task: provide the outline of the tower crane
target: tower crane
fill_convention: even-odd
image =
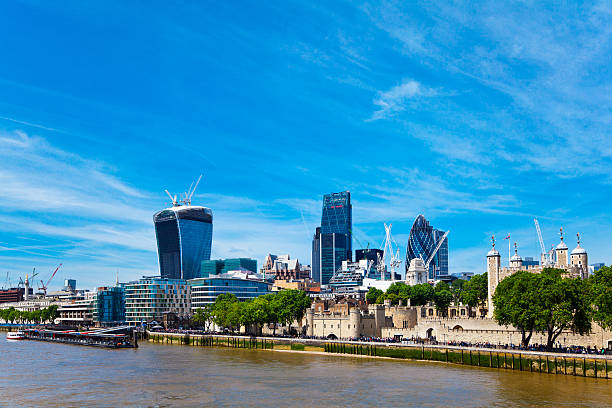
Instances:
[[[554,253],[553,249],[547,252],[544,243],[539,223],[537,219],[538,218],[534,218],[534,222],[536,229],[537,234],[539,243],[541,250],[541,262],[543,266],[549,266],[554,264],[553,259],[553,253]]]
[[[46,284],[41,280],[41,286],[38,290],[42,290],[44,294],[44,297],[46,297],[47,293],[47,289],[49,284],[55,275],[62,265],[62,263],[61,262],[53,272],[50,277],[47,281]]]

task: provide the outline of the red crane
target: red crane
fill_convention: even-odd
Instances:
[[[51,276],[46,283],[45,285],[41,279],[41,284],[42,286],[38,289],[43,291],[45,298],[47,293],[47,288],[49,284],[59,269],[62,265],[62,263],[60,263],[54,271]]]

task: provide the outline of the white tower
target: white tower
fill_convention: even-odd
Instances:
[[[581,235],[577,234],[577,248],[573,249],[570,256],[570,260],[571,266],[580,269],[580,274],[583,279],[588,277],[588,256],[586,250],[580,246],[580,236]]]
[[[495,239],[492,235],[492,249],[488,252],[487,257],[488,290],[488,317],[492,318],[493,314],[493,306],[492,297],[495,290],[499,282],[501,263],[501,257],[499,253],[495,248]]]

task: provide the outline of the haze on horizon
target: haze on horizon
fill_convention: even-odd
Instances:
[[[353,247],[379,246],[384,238],[383,222],[390,223],[403,254],[414,217],[421,213],[437,228],[449,230],[449,272],[483,272],[492,234],[505,260],[508,232],[522,255],[538,259],[540,251],[532,218],[538,217],[547,247],[558,242],[558,229],[563,226],[569,248],[575,247],[575,234],[579,231],[591,262],[611,262],[612,248],[606,239],[612,224],[609,214],[612,174],[612,81],[612,10],[608,1],[576,5],[486,2],[474,9],[427,3],[367,2],[315,5],[310,2],[162,4],[139,7],[134,3],[16,1],[2,5],[0,56],[0,189],[0,286],[10,270],[12,283],[35,267],[45,279],[59,262],[64,264],[52,286],[60,286],[64,277],[75,277],[80,288],[114,283],[117,269],[122,281],[158,273],[152,214],[170,204],[163,189],[179,194],[200,174],[204,175],[192,203],[209,207],[214,211],[213,257],[254,257],[260,263],[267,253],[288,253],[309,265],[313,229],[320,223],[322,194],[350,189],[353,203]]]

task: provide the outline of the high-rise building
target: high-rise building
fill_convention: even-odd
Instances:
[[[209,208],[189,205],[173,205],[175,206],[160,211],[154,215],[154,220],[158,249],[160,272],[162,278],[173,279],[192,279],[200,276],[201,261],[210,260],[212,241],[212,212]]]
[[[350,192],[345,192],[333,193],[324,195],[323,200],[321,227],[317,227],[313,238],[312,249],[312,279],[322,284],[327,284],[331,278],[338,270],[341,266],[343,261],[348,260],[352,260],[352,207],[350,199]]]
[[[230,293],[235,295],[239,301],[246,301],[270,293],[271,286],[268,282],[264,280],[263,276],[246,270],[234,270],[218,275],[195,279],[188,281],[190,287],[191,305],[192,313],[198,309],[214,302],[220,294]]]
[[[425,262],[434,254],[429,266],[428,279],[437,279],[448,277],[448,237],[444,237],[445,232],[440,230],[434,229],[425,218],[423,215],[419,215],[415,220],[410,232],[406,254],[406,269],[410,265],[410,261],[416,258],[420,258]],[[443,238],[441,245],[437,246]]]
[[[352,208],[349,190],[344,192],[334,193],[324,195],[323,200],[321,226],[321,234],[341,234],[346,235],[346,255],[345,260],[352,260]]]

